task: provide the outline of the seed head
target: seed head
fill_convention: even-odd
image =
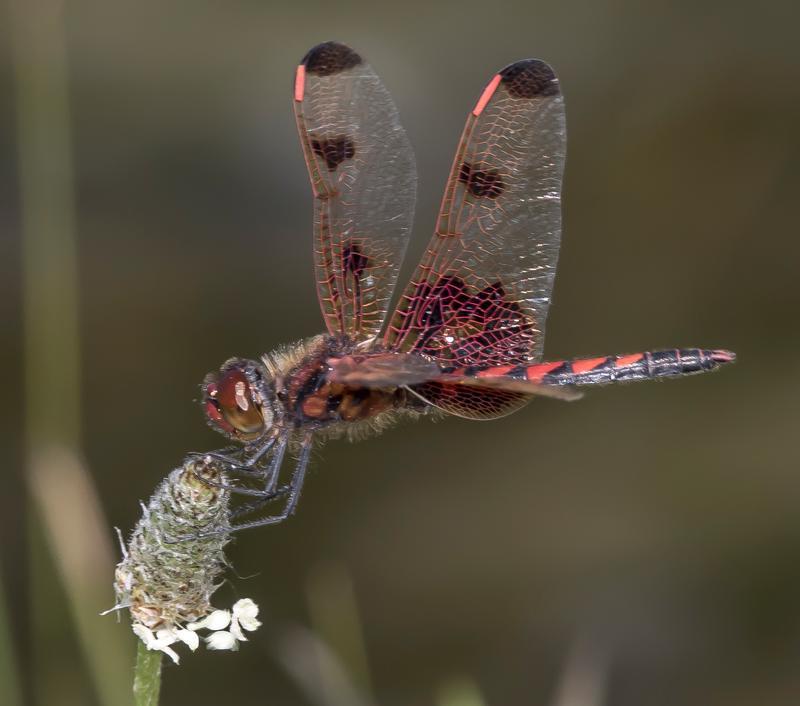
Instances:
[[[222,483],[226,481],[225,474],[218,463],[207,457],[203,459],[189,458],[163,481],[151,498],[133,532],[123,559],[115,570],[115,588],[118,605],[129,607],[133,620],[151,630],[172,629],[198,620],[211,611],[210,599],[226,566],[223,550],[231,536],[225,533],[175,542],[176,538],[216,532],[227,527],[229,514],[229,492],[204,482]]]

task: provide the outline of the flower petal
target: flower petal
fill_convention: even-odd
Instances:
[[[148,648],[155,640],[154,632],[139,622],[132,625],[132,630]]]
[[[197,649],[199,645],[199,638],[196,632],[184,629],[180,629],[176,631],[176,637],[193,651]]]
[[[248,598],[236,602],[233,607],[233,617],[238,620],[241,627],[249,631],[253,631],[261,626],[261,622],[256,619],[259,612],[259,607],[255,602]]]
[[[154,643],[159,645],[154,649],[161,649],[161,646],[171,645],[179,639],[174,628],[167,629],[161,629],[156,632],[156,639]]]
[[[238,650],[238,642],[231,632],[221,630],[212,633],[207,637],[205,639],[207,648],[211,650]]]
[[[175,664],[178,665],[180,661],[179,656],[173,649],[165,645],[159,649],[165,654],[170,657]]]
[[[235,615],[231,620],[230,631],[237,640],[242,641],[247,641],[246,637],[241,629],[239,622]]]
[[[231,618],[231,613],[226,610],[215,610],[202,619],[193,623],[189,623],[186,627],[190,630],[194,631],[205,628],[211,630],[218,630],[226,628],[230,624]]]

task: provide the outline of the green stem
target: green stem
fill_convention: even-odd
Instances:
[[[161,681],[161,675],[162,653],[157,650],[148,650],[142,641],[137,640],[138,644],[133,689],[135,706],[158,706]]]

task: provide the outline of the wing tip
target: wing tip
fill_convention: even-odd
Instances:
[[[561,93],[558,79],[552,67],[544,61],[532,58],[518,61],[508,65],[498,73],[506,89],[512,97],[526,99],[556,96]]]
[[[305,67],[305,72],[319,76],[330,76],[360,64],[364,61],[361,56],[348,46],[342,43],[334,41],[326,41],[311,48],[301,60],[300,65]]]

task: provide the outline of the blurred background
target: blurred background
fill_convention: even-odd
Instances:
[[[312,278],[310,193],[289,102],[294,68],[309,46],[330,38],[351,44],[370,61],[392,92],[419,159],[417,229],[401,279],[407,277],[429,236],[463,120],[493,71],[514,60],[537,55],[557,68],[567,105],[569,145],[564,195],[564,237],[546,348],[549,359],[679,346],[726,347],[740,354],[736,366],[702,378],[594,390],[575,405],[543,400],[500,422],[409,423],[361,444],[332,443],[318,451],[297,517],[280,526],[240,534],[228,553],[234,568],[218,596],[220,606],[246,595],[260,603],[265,625],[238,654],[201,651],[165,668],[163,704],[193,704],[590,706],[796,704],[800,701],[800,454],[797,447],[800,381],[798,190],[800,181],[800,56],[797,3],[730,2],[351,2],[11,0],[0,23],[0,363],[3,373],[0,625],[0,703],[128,704],[134,639],[124,621],[96,615],[113,604],[112,569],[119,556],[112,526],[128,532],[140,515],[139,504],[188,451],[220,447],[196,403],[203,375],[231,355],[252,356],[322,330]]]

